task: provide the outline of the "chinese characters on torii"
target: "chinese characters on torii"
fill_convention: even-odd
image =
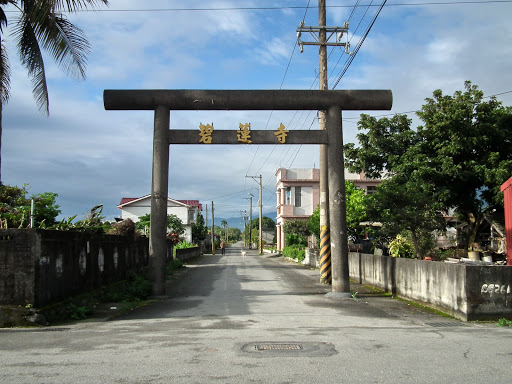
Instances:
[[[241,123],[240,122],[237,137],[238,141],[244,143],[251,144],[252,142],[250,139],[250,123],[243,124]]]
[[[274,135],[276,135],[277,139],[280,142],[278,143],[284,144],[286,140],[286,137],[289,131],[290,130],[286,130],[284,125],[281,123],[279,128],[277,132],[274,132]]]
[[[213,126],[213,122],[210,126],[210,124],[205,124],[207,125],[200,124],[199,129],[200,129],[199,136],[200,136],[199,143],[210,144],[212,143],[212,134],[214,129]]]
[[[212,134],[214,130],[213,123],[204,125],[201,123],[199,126],[199,143],[208,144],[212,144],[213,140]],[[237,130],[237,138],[238,142],[249,144],[252,144],[250,126],[252,125],[249,123],[244,124],[240,123],[239,126],[239,130]],[[277,142],[281,144],[286,144],[286,138],[290,130],[286,130],[284,125],[281,123],[278,129],[273,133],[276,137]]]

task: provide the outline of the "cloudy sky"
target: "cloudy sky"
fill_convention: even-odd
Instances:
[[[154,0],[150,1],[110,0],[110,6],[94,12],[79,12],[68,17],[84,31],[92,47],[88,57],[87,80],[82,82],[69,79],[48,57],[46,67],[50,97],[50,118],[39,112],[31,92],[31,83],[20,63],[9,32],[2,36],[9,49],[12,71],[10,100],[3,113],[2,164],[2,182],[13,185],[29,184],[29,193],[56,192],[63,217],[75,215],[82,218],[93,205],[104,204],[104,214],[111,220],[121,213],[116,207],[122,197],[141,197],[151,192],[153,113],[148,111],[104,111],[102,94],[104,89],[318,89],[318,47],[306,46],[302,54],[296,46],[296,28],[302,20],[309,26],[318,25],[317,0],[211,0]],[[512,22],[512,1],[447,1],[389,0],[353,61],[340,79],[348,58],[341,48],[328,48],[329,87],[337,89],[392,89],[394,100],[393,111],[371,113],[379,115],[417,111],[436,88],[450,94],[463,88],[464,80],[470,80],[488,95],[496,95],[506,105],[512,105]],[[171,146],[169,196],[176,199],[196,199],[209,206],[214,200],[216,217],[230,218],[249,208],[248,193],[258,196],[258,184],[249,176],[262,175],[264,212],[275,212],[275,173],[278,168],[318,168],[318,150],[316,146],[253,146]],[[200,123],[214,123],[215,129],[237,129],[239,123],[251,122],[251,129],[275,130],[281,122],[289,129],[319,129],[315,112],[276,111],[198,112],[171,112],[171,129],[197,129]],[[382,1],[327,0],[327,26],[341,26],[350,19],[349,40],[353,50],[360,42]],[[343,116],[344,142],[355,142],[359,112],[346,112]],[[303,41],[312,41],[312,37],[303,35]]]

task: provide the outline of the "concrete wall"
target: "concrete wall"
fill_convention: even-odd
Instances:
[[[23,305],[30,304],[40,306],[57,301],[78,293],[94,289],[108,283],[126,278],[131,271],[139,272],[148,264],[149,250],[149,243],[147,238],[132,240],[122,236],[95,234],[87,234],[80,232],[51,231],[34,229],[9,229],[0,231],[0,305]],[[169,242],[169,257],[171,247]]]
[[[400,297],[420,302],[463,320],[494,319],[512,316],[512,268],[504,266],[475,266],[426,261],[411,259],[405,259],[350,252],[349,257],[349,263],[350,277],[361,283],[375,286]]]
[[[201,248],[199,247],[191,247],[193,248],[177,249],[176,250],[176,258],[182,261],[186,261],[187,260],[195,257],[199,257],[201,254]]]

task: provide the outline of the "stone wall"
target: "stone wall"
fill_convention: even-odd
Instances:
[[[405,259],[350,252],[349,257],[349,265],[350,277],[360,283],[376,286],[399,297],[420,302],[463,320],[494,319],[512,316],[512,268],[505,266],[478,266],[427,261],[411,259]]]
[[[66,298],[72,295],[94,289],[117,280],[125,279],[130,272],[139,272],[148,265],[149,247],[148,239],[144,237],[135,240],[120,236],[74,232],[31,229],[9,229],[0,231],[0,305],[22,305],[31,304],[37,307]]]

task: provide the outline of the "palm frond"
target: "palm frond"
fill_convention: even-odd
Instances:
[[[7,103],[10,95],[10,76],[11,72],[8,57],[7,51],[5,45],[0,41],[0,103],[3,105]]]
[[[81,29],[75,26],[65,18],[60,16],[55,16],[53,27],[42,34],[41,37],[43,41],[42,45],[44,49],[48,51],[63,70],[70,76],[81,80],[86,78],[86,69],[87,59],[86,57],[90,50],[90,46]]]
[[[88,9],[89,7],[94,8],[98,5],[108,5],[108,0],[54,0],[56,10],[66,10],[70,12],[74,12],[79,9]]]
[[[33,27],[25,12],[18,20],[13,30],[13,34],[17,41],[17,46],[22,64],[27,69],[32,81],[33,89],[33,95],[40,110],[43,110],[48,116],[49,110],[48,90],[45,73],[45,68],[43,59],[39,44]]]
[[[31,0],[32,2],[25,0],[25,10],[24,15],[30,22],[33,27],[34,32],[43,49],[47,51],[55,60],[58,64],[68,75],[81,80],[85,79],[86,61],[86,57],[90,50],[90,46],[81,29],[75,26],[63,15],[52,10],[55,1],[47,1],[43,2]]]
[[[0,33],[3,32],[3,28],[7,26],[7,18],[3,9],[4,8],[0,8]],[[1,4],[4,5],[6,4]]]

